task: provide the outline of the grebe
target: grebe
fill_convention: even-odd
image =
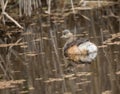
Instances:
[[[67,40],[63,48],[63,53],[66,59],[67,58],[69,60],[70,60],[76,63],[84,63],[82,64],[86,63],[90,63],[89,64],[96,58],[98,49],[96,45],[88,40],[89,39],[81,38],[77,38],[69,31],[71,30],[66,30],[68,29],[64,30],[62,33],[64,34],[60,37],[63,38],[67,39]]]

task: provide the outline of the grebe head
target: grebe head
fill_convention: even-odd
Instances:
[[[62,35],[61,38],[66,38],[67,39],[73,37],[73,34],[69,31],[71,30],[65,29],[67,30],[62,31]]]

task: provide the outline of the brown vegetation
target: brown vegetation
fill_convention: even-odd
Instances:
[[[0,94],[119,94],[120,92],[120,30],[120,1],[118,0],[82,0],[0,0],[0,46]],[[63,40],[60,38],[62,29],[69,29],[74,33],[76,37],[86,37],[98,45],[99,50],[97,58],[92,64],[87,64],[77,65],[75,73],[74,72],[66,73],[66,65],[69,61],[66,60],[62,55],[62,48],[64,44]]]

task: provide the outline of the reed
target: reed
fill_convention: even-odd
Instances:
[[[0,94],[13,94],[11,93],[20,94],[116,94],[120,93],[120,82],[119,84],[120,76],[120,63],[119,65],[120,57],[120,46],[120,17],[119,13],[120,9],[120,4],[119,0],[93,0],[95,1],[89,0],[43,0],[0,0],[0,36]],[[70,62],[64,58],[62,51],[62,48],[64,44],[64,40],[60,38],[64,29],[69,29],[73,32],[76,37],[84,37],[88,38],[97,45],[99,49],[97,59],[90,64],[80,64],[76,65],[76,72],[66,72],[66,64]]]

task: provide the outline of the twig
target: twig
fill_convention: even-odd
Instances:
[[[73,0],[71,0],[71,4],[74,15],[75,13],[75,8],[74,10]]]
[[[17,40],[14,44],[16,45],[23,39],[21,38]],[[15,45],[13,45],[8,48],[10,49]]]
[[[4,0],[1,0],[1,8],[2,10],[1,16],[3,23],[4,25],[5,23],[5,19],[3,14],[2,14],[5,10],[4,5]]]
[[[8,2],[8,0],[7,0],[4,5],[3,9],[3,13],[4,12],[7,6]]]
[[[19,28],[23,29],[23,27],[15,20],[5,12],[2,13],[9,19],[15,23]]]
[[[15,20],[5,12],[8,2],[8,0],[6,0],[5,4],[4,1],[4,0],[1,1],[2,10],[3,22],[5,23],[4,19],[4,15],[9,19],[15,23],[19,28],[23,29],[23,27]]]
[[[48,5],[48,14],[52,13],[51,12],[51,0],[49,0]]]

